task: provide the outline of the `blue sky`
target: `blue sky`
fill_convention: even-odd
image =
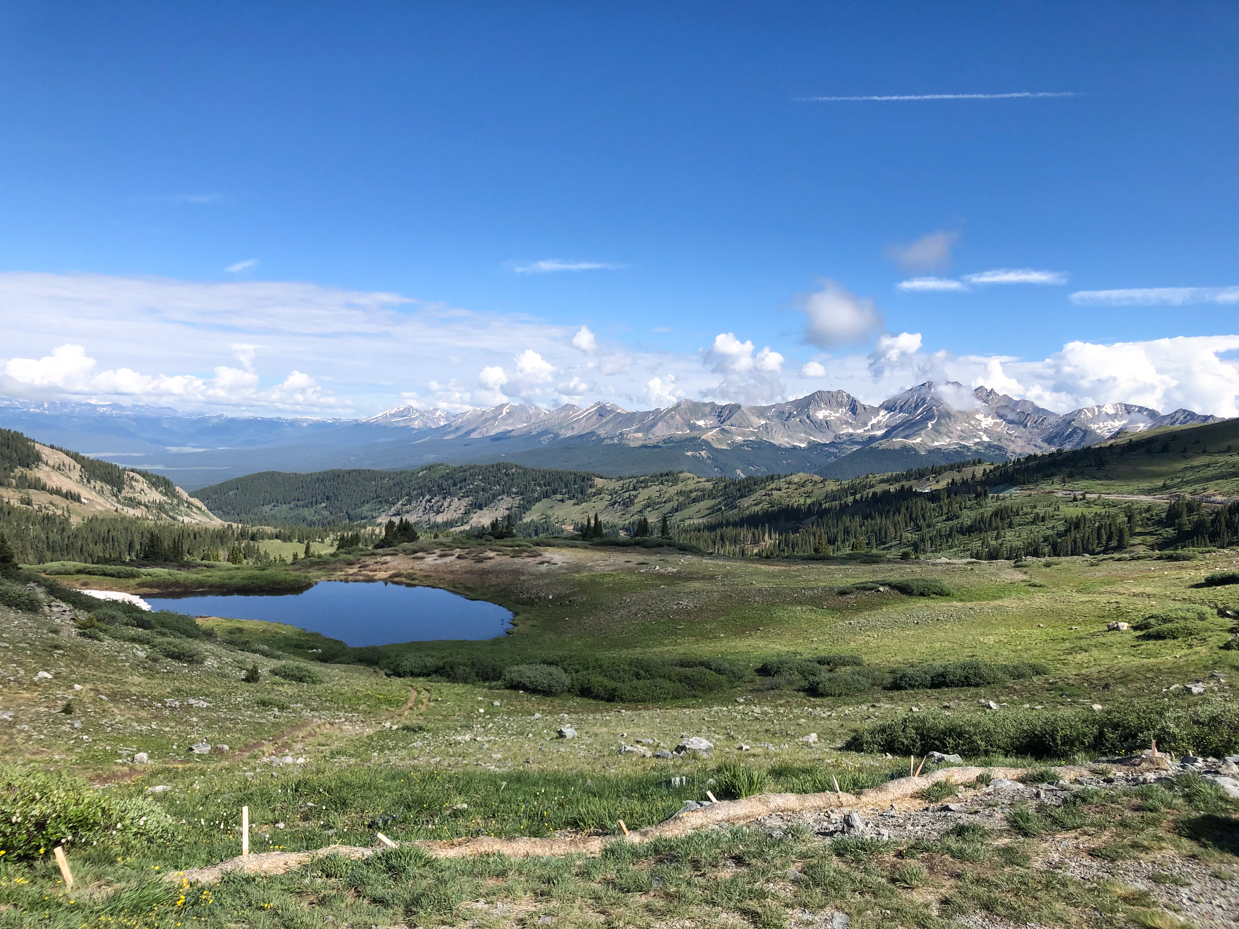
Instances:
[[[0,7],[0,315],[10,347],[0,346],[0,392],[163,403],[174,406],[355,415],[404,402],[460,408],[511,398],[546,404],[609,399],[633,409],[693,396],[761,402],[837,386],[873,401],[928,376],[983,381],[1052,406],[1123,400],[1233,412],[1239,387],[1232,362],[1239,306],[1239,13],[1232,4],[617,4],[535,3],[12,4]],[[820,98],[936,95],[958,99],[824,100]]]

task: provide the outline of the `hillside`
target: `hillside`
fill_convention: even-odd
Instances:
[[[738,478],[700,478],[682,472],[621,478],[503,464],[462,466],[435,465],[409,472],[355,470],[297,474],[268,473],[230,481],[197,492],[206,505],[226,518],[247,523],[319,526],[349,521],[379,522],[402,517],[433,531],[476,529],[511,515],[524,535],[560,534],[597,516],[613,534],[630,534],[642,517],[655,525],[666,515],[677,538],[711,551],[733,554],[827,554],[854,551],[968,554],[988,558],[1115,551],[1135,543],[1151,547],[1230,544],[1232,500],[1239,484],[1239,422],[1231,420],[1199,426],[1170,427],[1080,450],[1029,456],[1007,464],[963,463],[839,481],[808,474]]]
[[[68,516],[76,522],[90,517],[115,516],[174,521],[188,524],[210,525],[222,522],[198,500],[190,496],[165,477],[143,471],[128,469],[74,452],[38,443],[17,432],[0,429],[0,501],[11,506]]]

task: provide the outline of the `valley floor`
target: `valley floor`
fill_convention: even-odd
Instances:
[[[397,646],[395,656],[437,651],[535,660],[548,654],[728,658],[749,666],[783,653],[856,653],[878,668],[964,659],[1042,662],[1050,673],[991,687],[869,692],[848,697],[816,697],[754,674],[724,691],[656,706],[519,693],[501,686],[391,677],[359,664],[311,664],[316,682],[300,683],[270,674],[281,663],[314,658],[320,639],[268,624],[205,619],[219,636],[199,642],[200,664],[166,658],[143,641],[80,635],[81,611],[52,602],[37,614],[0,607],[0,749],[11,762],[75,772],[118,797],[149,798],[180,824],[176,835],[160,843],[71,848],[83,892],[63,896],[51,861],[0,863],[0,925],[73,926],[111,918],[117,925],[324,926],[329,925],[838,926],[844,912],[855,926],[1137,926],[1232,926],[1239,875],[1235,806],[1190,768],[1129,780],[1113,764],[1097,768],[1093,787],[1060,791],[1037,780],[1000,788],[979,784],[930,798],[896,817],[865,814],[863,827],[847,834],[818,814],[767,819],[606,852],[599,858],[433,860],[404,848],[356,862],[327,859],[281,876],[229,875],[203,899],[197,886],[166,900],[156,875],[235,856],[239,807],[250,806],[257,851],[374,844],[376,830],[402,841],[489,835],[611,835],[660,823],[691,799],[774,790],[798,793],[872,786],[908,772],[908,759],[852,753],[840,747],[855,729],[916,713],[997,719],[1030,708],[1108,708],[1139,697],[1232,705],[1239,651],[1219,649],[1231,634],[1227,620],[1208,621],[1190,638],[1150,640],[1106,624],[1137,621],[1159,608],[1239,605],[1238,588],[1197,586],[1207,574],[1239,567],[1233,552],[1184,561],[1105,558],[1029,562],[765,562],[687,555],[673,549],[497,546],[436,548],[306,563],[306,577],[426,584],[501,603],[517,613],[513,634],[494,642]],[[891,589],[845,591],[851,584],[933,577],[951,590],[947,597],[904,596]],[[60,581],[141,592],[144,580],[80,576]],[[673,752],[686,736],[709,739],[713,752]],[[968,758],[989,767],[1011,759]],[[241,682],[253,664],[260,681]]]

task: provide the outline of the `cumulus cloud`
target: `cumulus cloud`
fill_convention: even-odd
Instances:
[[[497,390],[507,383],[508,379],[507,375],[502,367],[494,366],[489,366],[482,369],[479,374],[479,381],[487,390]],[[431,382],[432,385],[436,382]]]
[[[936,277],[919,277],[898,282],[896,286],[898,290],[908,292],[965,292],[969,290],[962,282],[953,279]]]
[[[669,374],[661,378],[657,376],[650,378],[646,384],[645,398],[650,405],[655,408],[664,408],[672,405],[685,397],[683,392],[676,383],[676,378],[674,374]]]
[[[926,235],[911,243],[891,246],[887,250],[887,255],[897,261],[904,270],[912,272],[932,270],[949,266],[951,259],[951,251],[959,236],[958,231],[944,231],[940,230]]]
[[[575,333],[571,341],[572,346],[585,353],[594,353],[597,349],[597,343],[595,335],[587,326],[581,326],[579,330]]]
[[[258,265],[258,260],[252,258],[239,261],[226,267],[225,270],[230,273],[238,273],[252,269]]]
[[[1075,304],[1083,306],[1123,306],[1127,305],[1144,306],[1165,305],[1176,306],[1205,303],[1228,305],[1239,303],[1239,287],[1171,287],[1167,288],[1146,288],[1088,291],[1078,291],[1071,294],[1070,298]]]
[[[741,342],[733,333],[719,333],[710,348],[703,353],[703,361],[714,372],[723,376],[716,393],[721,397],[735,402],[750,403],[768,402],[781,396],[784,390],[779,378],[784,357],[767,346],[755,352],[752,341]]]
[[[39,358],[10,357],[4,364],[0,385],[21,394],[51,390],[60,395],[96,398],[127,398],[150,402],[171,402],[208,403],[221,406],[244,406],[255,404],[283,409],[338,410],[346,405],[339,399],[321,390],[310,377],[294,370],[283,382],[266,391],[260,390],[260,378],[255,372],[224,365],[214,366],[212,378],[189,375],[148,375],[127,367],[97,370],[97,361],[88,355],[83,345],[65,344],[55,348],[50,355]]]
[[[801,366],[800,373],[802,377],[813,378],[820,378],[826,376],[826,369],[821,363],[814,361],[810,361]]]
[[[994,357],[986,360],[984,373],[975,378],[972,383],[974,387],[987,387],[1000,393],[1015,396],[1020,396],[1026,392],[1019,381],[1007,375],[1003,368],[1003,360],[1013,360]]]
[[[1067,282],[1067,273],[1030,269],[1012,269],[1004,268],[964,275],[964,279],[971,283],[980,285],[1003,284],[1022,284],[1061,285]]]
[[[527,349],[516,358],[516,379],[525,383],[535,385],[549,382],[553,377],[555,370],[555,366],[544,360],[539,353],[531,349]]]
[[[521,274],[532,274],[596,270],[611,270],[619,267],[613,264],[584,261],[566,261],[555,259],[548,259],[515,266],[514,271]]]
[[[920,351],[922,346],[922,337],[920,333],[911,333],[903,332],[896,335],[885,333],[879,337],[869,357],[869,369],[874,377],[881,377],[896,371],[909,369],[912,362]]]
[[[821,348],[827,348],[861,341],[883,326],[883,319],[872,299],[855,296],[837,283],[826,280],[820,290],[800,297],[798,302],[806,317],[804,340]]]
[[[230,346],[235,356],[241,363],[244,368],[248,371],[252,370],[256,353],[259,346],[253,344],[239,343],[235,343]]]

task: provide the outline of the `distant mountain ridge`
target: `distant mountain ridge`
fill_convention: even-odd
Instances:
[[[96,407],[88,404],[28,404],[0,400],[0,426],[16,429],[45,442],[78,448],[96,456],[169,476],[191,489],[264,469],[304,472],[333,468],[401,469],[437,462],[516,462],[534,466],[586,470],[615,475],[684,469],[703,476],[806,472],[841,478],[976,458],[998,461],[1031,453],[1087,447],[1124,431],[1139,432],[1162,426],[1211,423],[1218,418],[1182,409],[1169,413],[1127,403],[1104,404],[1060,414],[987,388],[925,382],[873,406],[842,391],[820,391],[785,402],[757,406],[684,400],[663,409],[632,412],[610,403],[552,408],[512,403],[462,413],[402,406],[363,420],[188,416],[157,408]]]

